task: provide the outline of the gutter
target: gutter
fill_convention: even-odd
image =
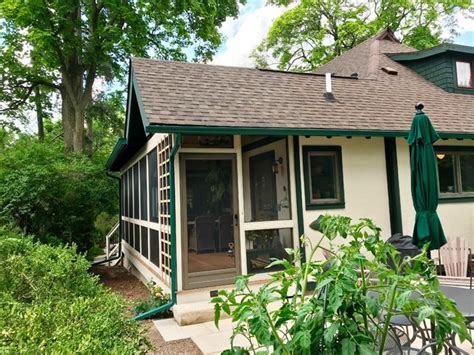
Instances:
[[[96,262],[92,263],[92,266],[98,265],[119,259],[123,256],[122,249],[122,239],[123,235],[121,219],[122,213],[122,204],[120,201],[119,206],[119,248],[118,255],[114,257]],[[106,170],[106,175],[111,178],[116,180],[118,182],[119,190],[119,196],[121,199],[122,193],[122,188],[121,179],[118,177],[111,174],[107,171]]]
[[[176,272],[177,268],[176,261],[176,216],[175,211],[176,207],[175,200],[175,174],[174,163],[177,152],[181,145],[181,133],[177,133],[175,144],[171,149],[169,161],[170,167],[169,171],[170,177],[170,227],[171,233],[170,238],[171,260],[171,298],[169,302],[158,307],[137,315],[132,318],[132,320],[142,320],[161,312],[170,310],[176,302],[177,282],[177,277]]]

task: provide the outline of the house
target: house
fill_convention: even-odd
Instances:
[[[317,233],[308,227],[319,215],[327,213],[347,215],[355,219],[365,217],[373,219],[387,238],[395,233],[412,234],[415,214],[411,201],[408,145],[406,139],[414,113],[415,102],[421,101],[442,139],[436,145],[439,168],[440,197],[439,214],[447,236],[463,236],[474,246],[474,48],[448,44],[420,51],[402,45],[390,31],[386,30],[333,60],[314,73],[299,73],[165,61],[137,58],[131,59],[125,137],[118,141],[107,163],[108,170],[121,172],[121,227],[125,264],[146,279],[153,279],[174,295],[178,304],[209,300],[216,289],[232,287],[234,276],[255,272],[254,284],[264,281],[272,270],[265,268],[271,257],[285,257],[285,248],[298,247],[302,233],[314,239]]]

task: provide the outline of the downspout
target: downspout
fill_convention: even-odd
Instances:
[[[120,200],[122,198],[122,188],[121,179],[118,177],[111,174],[107,171],[106,170],[106,175],[109,177],[118,181],[119,191],[119,201],[120,201],[119,206],[119,248],[118,255],[111,258],[92,263],[93,266],[116,260],[121,258],[122,256],[122,239],[123,235],[121,219],[122,217],[122,203]]]
[[[176,302],[177,282],[176,248],[176,219],[175,188],[175,174],[174,163],[177,152],[181,145],[181,133],[177,133],[175,143],[171,150],[169,161],[170,167],[169,171],[170,175],[170,225],[171,233],[170,238],[171,260],[171,298],[169,302],[158,307],[137,315],[132,318],[132,320],[140,320],[145,319],[158,313],[170,310]]]

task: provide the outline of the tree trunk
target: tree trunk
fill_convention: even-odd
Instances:
[[[41,103],[40,90],[40,89],[37,85],[35,88],[35,104],[36,110],[38,137],[39,141],[44,141],[44,128],[43,119],[44,117]]]
[[[61,93],[62,101],[62,116],[64,139],[64,146],[67,151],[74,151],[74,138],[75,126],[74,122],[75,112],[74,107],[68,95],[62,89]]]

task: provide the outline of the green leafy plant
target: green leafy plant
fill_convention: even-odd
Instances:
[[[55,247],[34,242],[32,238],[12,232],[0,229],[0,354],[68,353],[78,353],[96,354],[113,353],[127,354],[146,352],[150,347],[143,330],[138,322],[131,321],[127,316],[127,306],[124,300],[98,283],[98,278],[87,273],[90,265],[83,255],[77,254],[75,247]]]
[[[169,294],[165,294],[163,290],[155,281],[152,280],[147,283],[147,287],[149,291],[148,299],[144,300],[140,300],[133,305],[133,309],[136,314],[144,313],[153,309],[161,306],[169,302],[170,298]],[[153,317],[160,318],[167,318],[172,316],[171,310],[164,312],[160,312]]]
[[[337,216],[325,216],[320,221],[321,236],[314,245],[307,237],[302,239],[309,251],[307,261],[303,262],[299,250],[286,250],[296,260],[295,264],[285,260],[274,260],[270,266],[281,265],[284,269],[271,275],[272,280],[254,292],[249,285],[251,274],[237,278],[235,290],[221,291],[212,301],[215,306],[215,322],[218,327],[221,312],[229,314],[235,324],[229,354],[256,353],[297,354],[382,354],[391,332],[390,321],[395,315],[417,316],[416,321],[431,320],[436,326],[436,341],[439,349],[452,332],[457,334],[462,341],[469,338],[464,319],[452,303],[441,293],[433,264],[426,256],[426,250],[416,257],[401,259],[395,248],[380,239],[380,230],[370,219],[362,219],[354,224],[349,217]],[[234,347],[234,338],[239,335],[245,337],[250,344],[248,349]],[[327,261],[316,260],[315,255],[323,249],[331,256]],[[336,246],[331,244],[337,237],[339,241]],[[323,242],[328,243],[329,248],[322,248]],[[393,269],[389,265],[389,260],[393,261]]]

